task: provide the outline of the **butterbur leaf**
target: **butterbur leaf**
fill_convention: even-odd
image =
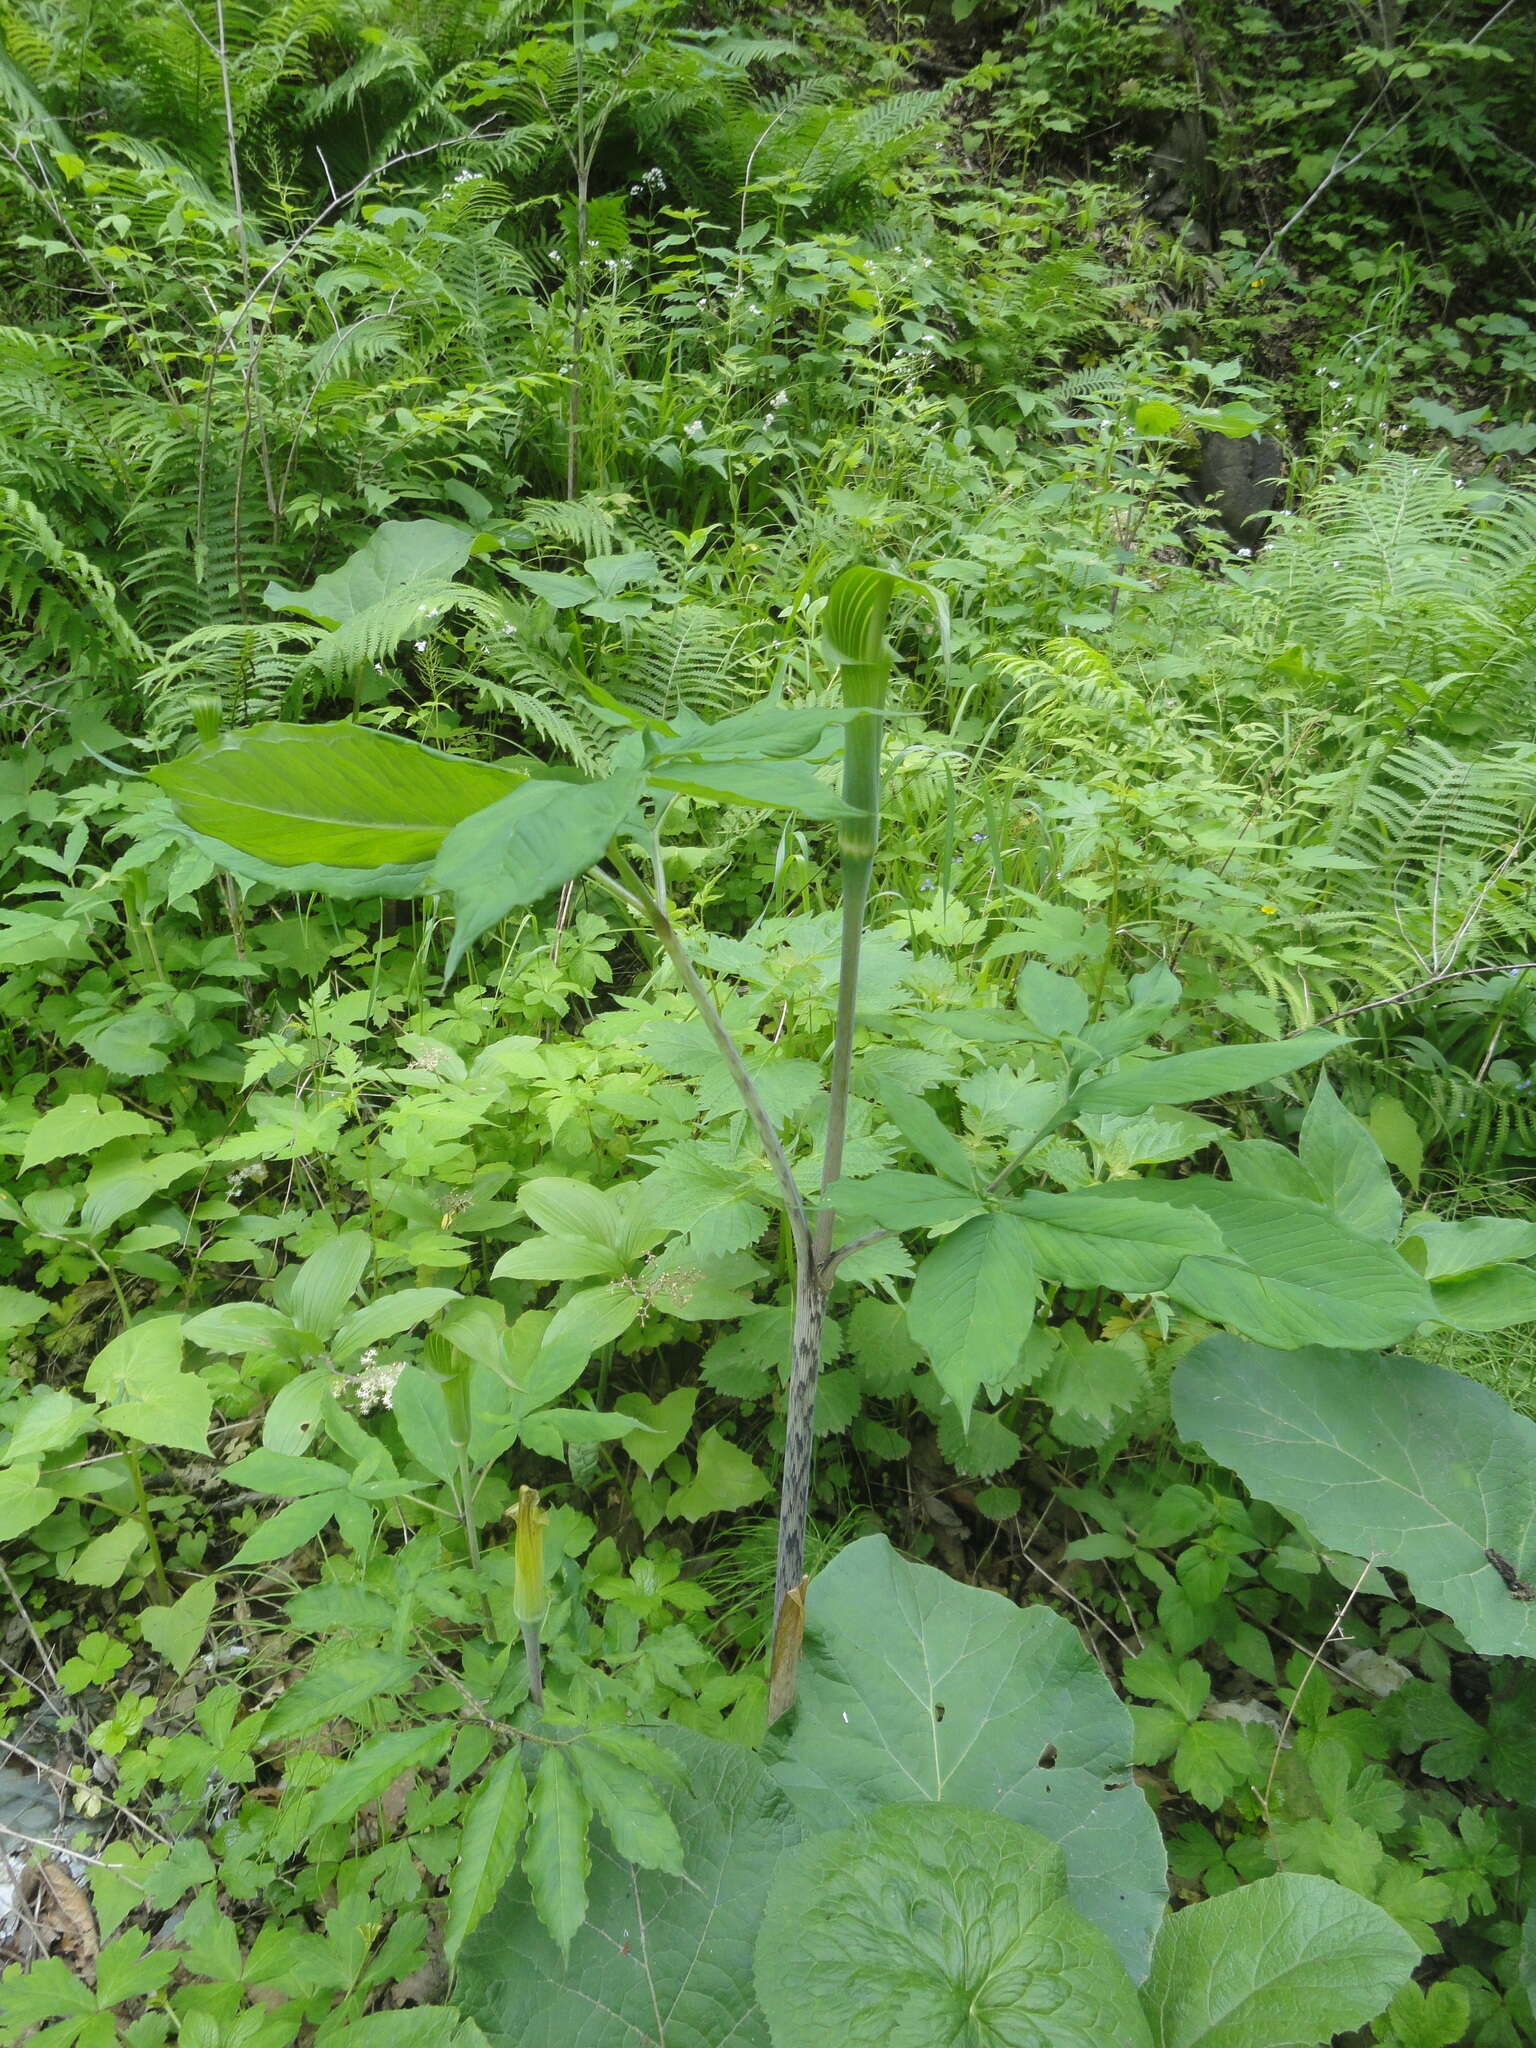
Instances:
[[[149,772],[172,799],[180,822],[218,861],[249,878],[344,894],[416,894],[424,887],[430,865],[453,827],[523,784],[518,771],[459,758],[348,722],[307,726],[271,724],[236,733]]]
[[[869,1537],[847,1546],[811,1584],[797,1711],[770,1731],[767,1750],[774,1773],[811,1830],[844,1826],[883,1805],[921,1798],[1000,1813],[1061,1843],[1072,1899],[1107,1934],[1134,1977],[1143,1975],[1166,1900],[1166,1862],[1155,1816],[1131,1776],[1132,1717],[1070,1624],[1046,1606],[1026,1607],[899,1557],[883,1537]]]
[[[913,1338],[927,1353],[942,1388],[966,1419],[981,1385],[1002,1382],[1015,1363],[1033,1318],[1036,1278],[1027,1226],[1010,1213],[996,1212],[967,1221],[926,1254],[918,1268],[908,1306],[908,1324]]]
[[[432,870],[432,885],[452,895],[456,929],[445,972],[453,974],[469,947],[513,910],[537,904],[599,861],[637,803],[645,780],[640,768],[619,766],[605,779],[587,783],[533,779],[456,827],[445,840]]]
[[[752,1976],[753,1949],[771,1874],[801,1830],[755,1754],[735,1744],[711,1740],[686,1728],[668,1727],[658,1737],[659,1748],[683,1768],[659,1795],[686,1849],[684,1876],[628,1864],[600,1831],[593,1842],[587,1913],[564,1955],[534,1914],[525,1877],[515,1877],[460,1954],[457,2001],[498,2048],[743,2048],[769,2048],[769,2033],[756,2002]]]
[[[934,2048],[941,2043],[993,2048],[1149,2048],[1151,2040],[1131,1980],[1108,1940],[1069,1903],[1061,1850],[1041,1834],[992,1814],[931,1805],[888,1805],[851,1828],[813,1837],[783,1859],[772,1884],[757,1945],[755,1983],[777,2048]]]
[[[465,530],[437,520],[384,521],[365,544],[336,570],[321,576],[304,592],[269,583],[263,597],[269,609],[295,612],[331,629],[358,619],[369,610],[392,601],[416,584],[450,581],[469,561],[474,538]]]
[[[1196,1347],[1173,1376],[1173,1413],[1179,1433],[1236,1473],[1251,1491],[1303,1520],[1321,1544],[1403,1572],[1418,1599],[1450,1615],[1473,1649],[1483,1655],[1536,1656],[1536,1425],[1487,1388],[1449,1370],[1408,1357],[1307,1349],[1283,1354],[1221,1336]]]
[[[1282,1873],[1185,1908],[1168,1919],[1159,1935],[1143,1997],[1156,2048],[1310,2048],[1363,2026],[1379,2014],[1410,1977],[1419,1959],[1418,1944],[1383,1908],[1320,1876]]]
[[[531,1798],[531,1823],[523,1864],[536,1912],[562,1954],[566,1953],[587,1911],[587,1879],[590,1866],[589,1825],[591,1807],[560,1747],[548,1747],[540,1762]]]

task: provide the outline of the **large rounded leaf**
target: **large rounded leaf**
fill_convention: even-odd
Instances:
[[[516,771],[437,752],[413,742],[344,722],[307,726],[271,724],[234,734],[149,772],[172,799],[181,823],[220,863],[249,878],[336,894],[415,894],[424,886],[428,868],[448,832],[465,818],[505,797],[524,780]]]
[[[1073,1903],[1108,1934],[1133,1976],[1143,1977],[1166,1902],[1165,1856],[1155,1818],[1131,1775],[1132,1718],[1070,1624],[1046,1606],[1021,1608],[1001,1595],[958,1583],[939,1571],[902,1559],[883,1537],[869,1537],[846,1548],[811,1584],[797,1709],[769,1738],[774,1774],[812,1829],[838,1828],[886,1804],[925,1799],[993,1811],[1039,1830],[1062,1846]]]
[[[1420,1957],[1417,1943],[1383,1909],[1321,1876],[1277,1875],[1182,1910],[1168,1921],[1158,1940],[1143,2000],[1158,2048],[1312,2048],[1375,2018],[1410,1977]]]
[[[752,1752],[675,1727],[661,1738],[686,1772],[686,1787],[667,1786],[662,1796],[684,1844],[685,1876],[632,1866],[594,1835],[586,1915],[564,1958],[534,1912],[525,1880],[516,1877],[461,1951],[457,2000],[497,2048],[762,2048],[770,2043],[752,1983],[752,1957],[769,1882],[782,1853],[799,1839],[800,1826]]]
[[[1069,1904],[1061,1850],[1037,1832],[991,1814],[934,1805],[888,1805],[855,1827],[815,1837],[782,1859],[757,1943],[756,1986],[778,2048],[946,2048],[1151,2048],[1132,1982],[1108,1940]]]
[[[1536,1657],[1536,1426],[1490,1390],[1454,1372],[1405,1356],[1303,1350],[1277,1353],[1224,1336],[1201,1344],[1179,1367],[1173,1382],[1173,1416],[1180,1433],[1236,1473],[1253,1492],[1302,1519],[1322,1543],[1402,1571],[1418,1598],[1450,1615],[1476,1652]]]

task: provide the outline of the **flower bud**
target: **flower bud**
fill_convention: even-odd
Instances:
[[[542,1622],[549,1605],[544,1559],[544,1528],[548,1521],[548,1513],[540,1507],[537,1490],[522,1485],[516,1507],[512,1512],[515,1526],[513,1612],[520,1628],[535,1627]]]

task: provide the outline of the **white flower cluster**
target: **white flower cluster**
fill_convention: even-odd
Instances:
[[[349,1390],[360,1413],[366,1414],[377,1408],[390,1409],[396,1385],[406,1365],[405,1359],[379,1364],[376,1347],[371,1347],[361,1355],[362,1371],[350,1379]]]

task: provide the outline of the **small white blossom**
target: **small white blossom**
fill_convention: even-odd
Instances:
[[[688,424],[685,429],[686,435],[692,439],[698,439],[703,435],[704,427],[702,420],[696,419]]]
[[[428,644],[426,640],[418,640],[413,643],[416,652],[421,652],[425,651]]]
[[[403,1359],[381,1364],[373,1364],[350,1381],[350,1389],[360,1413],[368,1413],[377,1408],[391,1409],[394,1390],[407,1362]]]

